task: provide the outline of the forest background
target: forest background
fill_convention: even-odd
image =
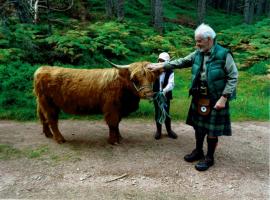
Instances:
[[[36,105],[33,93],[33,73],[40,65],[55,65],[74,68],[107,68],[111,66],[104,59],[108,59],[118,64],[127,64],[138,61],[145,61],[155,62],[159,53],[168,51],[173,59],[185,56],[194,50],[194,29],[202,22],[209,24],[217,33],[217,41],[222,45],[232,51],[239,70],[239,80],[236,100],[232,102],[231,107],[233,120],[269,120],[269,99],[270,35],[270,0],[230,0],[220,1],[204,0],[200,1],[188,0],[108,0],[104,1],[94,0],[58,0],[52,1],[42,0],[0,0],[0,14],[1,18],[0,31],[0,119],[31,120],[36,119]],[[171,117],[176,120],[184,120],[189,106],[188,90],[191,77],[190,68],[181,70],[176,70],[174,96],[171,107]],[[153,118],[154,114],[153,104],[143,99],[140,103],[140,109],[131,115],[131,117],[148,118]],[[61,118],[69,118],[74,117],[62,113]],[[101,116],[90,116],[91,119],[96,118],[100,120]]]

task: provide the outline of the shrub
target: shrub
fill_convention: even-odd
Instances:
[[[33,74],[37,67],[29,64],[18,62],[14,62],[9,65],[0,65],[0,109],[1,111],[0,118],[8,118],[9,116],[13,118],[29,119],[35,117],[35,102],[33,92],[32,93],[33,87]],[[11,110],[13,112],[7,112]]]
[[[267,71],[270,69],[270,60],[266,61],[262,61],[255,64],[248,69],[248,72],[255,75],[265,75],[270,72]]]

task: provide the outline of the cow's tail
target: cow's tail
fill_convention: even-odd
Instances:
[[[41,80],[40,75],[41,77],[42,71],[43,71],[45,67],[41,67],[39,68],[35,71],[33,81],[34,79],[33,84],[33,92],[37,98],[40,94],[41,94],[43,89]]]
[[[43,68],[44,67],[41,67],[37,69],[34,74],[33,81],[33,92],[36,97],[37,111],[36,109],[37,113],[38,118],[39,117],[42,122],[43,120],[41,116],[41,112],[39,99],[40,99],[42,93],[42,89],[41,78],[40,79],[41,72]]]

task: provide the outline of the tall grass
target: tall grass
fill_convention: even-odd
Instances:
[[[240,72],[237,99],[231,103],[232,111],[232,118],[238,120],[269,120],[269,100],[270,93],[269,89],[270,83],[269,77],[265,75],[263,76],[254,75],[246,72]]]

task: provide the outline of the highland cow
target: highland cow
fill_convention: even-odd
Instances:
[[[40,67],[34,74],[34,89],[37,99],[37,112],[43,127],[43,132],[46,137],[53,137],[59,143],[66,142],[58,128],[58,115],[61,110],[66,113],[78,115],[103,114],[106,122],[109,128],[109,137],[108,142],[111,144],[119,143],[119,140],[122,138],[119,131],[119,124],[122,118],[138,109],[140,98],[148,99],[153,97],[152,84],[162,71],[157,71],[153,72],[146,68],[149,62],[137,62],[132,64],[123,66],[112,64],[115,68],[101,69],[74,69],[58,67],[44,66]]]

